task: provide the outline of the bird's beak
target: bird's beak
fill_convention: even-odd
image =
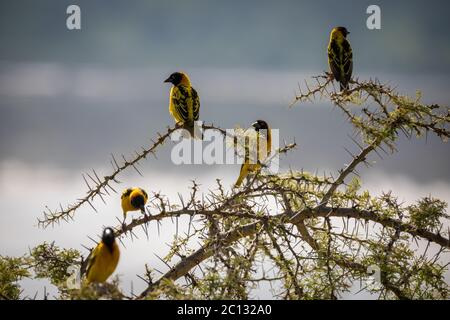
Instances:
[[[170,83],[171,82],[171,78],[170,77],[165,80],[164,79],[164,83]]]
[[[251,126],[257,130],[260,129],[259,123],[258,122],[254,122]]]
[[[254,124],[251,125],[246,128],[245,128],[244,132],[247,132],[250,128],[254,128],[253,125]]]

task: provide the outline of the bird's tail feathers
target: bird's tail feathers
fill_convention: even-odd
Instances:
[[[341,93],[343,91],[347,91],[349,89],[349,85],[347,81],[346,83],[340,82],[340,89]]]
[[[184,124],[183,127],[183,129],[187,130],[189,132],[189,136],[185,138],[190,138],[198,140],[203,140],[203,133],[201,129],[197,126],[193,124]],[[185,137],[184,134],[183,137]]]
[[[240,175],[234,186],[235,188],[239,188],[243,181],[244,177],[243,175]]]

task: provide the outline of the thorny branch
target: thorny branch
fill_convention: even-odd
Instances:
[[[320,217],[341,217],[359,219],[370,221],[378,223],[384,227],[391,228],[407,233],[413,237],[419,237],[438,244],[450,249],[450,239],[434,233],[424,230],[418,229],[411,225],[406,224],[394,219],[384,218],[379,213],[351,208],[334,208],[321,206],[319,210],[314,210],[306,209],[300,212],[298,216],[305,220]],[[279,222],[294,223],[289,220],[290,214],[284,211],[283,213],[271,216],[266,216],[250,215],[252,219],[258,221],[237,228],[233,230],[218,236],[219,241],[222,248],[231,245],[240,239],[253,235],[262,231],[265,224],[272,223],[279,225]],[[140,298],[144,297],[161,283],[162,279],[176,280],[184,276],[193,268],[213,255],[216,242],[211,242],[199,249],[189,256],[181,260],[177,265],[173,267],[156,282],[152,283],[145,291],[141,293]],[[332,258],[328,254],[327,258],[331,258],[334,262],[343,267],[353,269],[367,274],[367,266],[343,259]],[[230,217],[231,212],[201,211],[196,213],[197,215],[213,216],[217,219]],[[181,212],[165,213],[165,215],[176,216],[183,214],[190,215],[194,212],[185,211]],[[132,222],[132,226],[136,226],[146,222],[148,218],[143,218]],[[160,218],[157,214],[154,217],[155,221]],[[118,231],[118,235],[122,234],[122,231]]]
[[[351,138],[359,150],[356,154],[351,153],[352,160],[334,176],[321,176],[293,170],[277,174],[257,173],[244,188],[228,190],[217,180],[217,189],[200,195],[195,181],[188,199],[180,198],[180,205],[175,205],[161,194],[154,194],[148,210],[153,214],[131,220],[129,224],[116,227],[115,232],[120,241],[127,236],[136,237],[135,229],[141,227],[148,237],[148,224],[170,219],[177,223],[176,234],[166,257],[159,258],[169,270],[163,272],[153,269],[162,274],[155,282],[152,269],[147,268],[143,279],[149,284],[136,298],[180,297],[203,298],[207,297],[236,298],[246,297],[251,287],[261,281],[277,284],[284,291],[273,294],[287,298],[338,298],[354,281],[370,279],[369,267],[373,265],[381,266],[382,275],[379,287],[368,284],[362,287],[385,298],[409,299],[414,298],[448,298],[450,291],[443,276],[448,264],[442,264],[442,258],[450,249],[450,231],[444,229],[448,219],[445,202],[430,198],[419,200],[416,205],[404,206],[389,194],[376,197],[361,189],[358,179],[347,181],[352,174],[358,177],[357,168],[362,164],[370,165],[370,155],[397,151],[395,144],[400,132],[409,138],[433,133],[444,140],[449,138],[450,111],[448,107],[422,104],[419,95],[414,99],[399,94],[393,89],[376,80],[362,81],[354,79],[346,92],[336,92],[330,74],[313,77],[313,82],[300,91],[292,104],[310,102],[318,98],[330,101],[341,111],[355,129],[355,135]],[[114,172],[102,180],[95,172],[86,179],[89,190],[86,197],[64,210],[46,212],[45,219],[38,221],[44,226],[72,218],[75,210],[85,203],[91,204],[94,197],[103,197],[122,170],[133,166],[162,144],[175,128],[170,128],[150,148],[138,153],[135,159],[119,165],[113,157]],[[179,232],[178,219],[184,216],[188,219],[187,232]],[[428,242],[423,254],[418,257],[419,243]],[[230,134],[222,129],[204,125],[203,129],[216,129],[226,137]],[[293,144],[280,149],[277,153],[283,153],[294,148]],[[428,252],[428,246],[436,246],[435,255]]]
[[[337,266],[367,274],[367,265],[340,257],[336,258],[331,246],[333,234],[330,218],[355,219],[358,226],[358,221],[370,221],[385,228],[393,228],[398,235],[405,233],[414,239],[419,237],[435,243],[445,248],[450,248],[450,240],[439,232],[433,232],[388,216],[381,210],[376,210],[370,206],[365,209],[353,199],[350,207],[340,207],[342,193],[339,187],[345,184],[346,177],[355,172],[357,165],[367,162],[368,155],[380,149],[385,152],[381,144],[387,145],[390,151],[395,151],[394,143],[397,137],[397,132],[400,131],[410,138],[414,132],[419,136],[425,132],[431,131],[441,138],[449,138],[449,109],[443,107],[422,105],[418,100],[414,101],[396,94],[392,89],[375,81],[363,82],[353,81],[354,86],[346,96],[332,91],[326,88],[331,82],[331,78],[327,75],[314,78],[317,85],[311,89],[308,85],[307,92],[302,92],[296,97],[296,101],[307,101],[319,94],[329,99],[340,108],[349,119],[365,143],[365,147],[354,140],[361,152],[353,158],[352,162],[340,171],[336,180],[325,177],[321,181],[317,180],[308,181],[301,191],[283,188],[278,184],[272,189],[263,183],[247,195],[247,199],[254,197],[254,192],[261,192],[260,196],[281,195],[280,202],[284,202],[285,212],[271,216],[266,214],[268,221],[259,221],[236,229],[244,238],[260,231],[262,227],[273,219],[282,223],[290,223],[295,224],[302,240],[309,244],[311,249],[317,253],[319,258],[327,261],[327,278],[334,282],[331,261]],[[206,247],[202,247],[193,254],[184,259],[158,280],[169,279],[174,280],[196,266],[213,254]],[[323,218],[327,223],[326,235],[328,244],[326,250],[322,249],[320,242],[310,235],[309,228],[313,233],[318,232],[305,224],[318,218]],[[379,109],[370,111],[367,107],[362,108],[362,115],[358,115],[346,106],[351,102],[361,105],[371,97]],[[345,232],[341,233],[343,241],[359,243],[358,253],[363,247],[374,243],[369,239],[362,239],[354,235],[354,229],[349,237]],[[383,285],[401,299],[408,297],[401,289],[383,278]],[[292,197],[297,197],[295,204],[300,201],[304,208],[300,210],[292,210]],[[140,295],[142,299],[158,285],[153,284]],[[305,195],[309,192],[315,195],[316,201],[312,204]],[[233,233],[233,237],[221,236],[227,238],[226,245],[232,240],[238,241]],[[300,185],[300,180],[292,175],[287,180],[291,179]],[[333,207],[326,206],[332,200]],[[239,207],[231,209],[238,213]],[[290,200],[285,194],[291,195]],[[313,191],[309,189],[313,184]],[[336,296],[331,291],[331,296]]]
[[[156,157],[155,152],[158,146],[163,145],[173,132],[181,128],[179,125],[167,128],[167,131],[163,134],[158,133],[156,140],[151,140],[151,146],[147,148],[142,147],[140,152],[136,151],[133,158],[129,160],[122,154],[122,160],[118,161],[115,156],[111,153],[111,165],[113,169],[112,173],[102,178],[100,178],[96,171],[92,169],[92,173],[87,173],[82,175],[84,181],[88,189],[86,195],[82,198],[78,199],[75,203],[67,205],[65,209],[60,203],[60,209],[52,210],[47,206],[44,212],[44,217],[38,219],[39,226],[46,227],[62,221],[67,221],[73,218],[75,211],[85,204],[89,204],[92,209],[97,213],[97,209],[94,207],[93,202],[96,198],[100,198],[105,204],[104,196],[111,192],[118,193],[113,186],[120,183],[117,177],[120,173],[129,168],[134,168],[142,177],[142,174],[136,166],[140,161],[146,159],[150,153]],[[225,130],[213,125],[202,124],[202,130],[216,130],[226,137],[233,139],[236,138]]]
[[[152,145],[148,148],[142,147],[141,151],[136,153],[135,157],[131,160],[128,160],[122,155],[123,161],[119,164],[114,155],[112,155],[111,164],[113,168],[113,172],[109,175],[100,178],[94,169],[93,174],[85,173],[89,179],[89,181],[83,173],[83,178],[87,186],[88,190],[85,196],[73,204],[69,204],[65,209],[60,205],[60,210],[52,210],[47,207],[44,213],[44,218],[37,220],[40,226],[45,227],[58,223],[62,220],[66,221],[73,218],[73,216],[76,210],[86,203],[90,205],[94,211],[97,211],[92,203],[97,197],[100,197],[104,203],[106,201],[102,198],[105,194],[109,195],[111,191],[115,193],[117,192],[112,186],[112,184],[118,184],[121,182],[116,178],[121,172],[128,168],[132,167],[140,174],[140,173],[136,166],[141,160],[146,159],[147,156],[154,153],[158,146],[162,145],[166,140],[179,126],[173,126],[175,127],[168,128],[166,133],[162,134],[158,133],[158,137],[156,140],[152,140]]]

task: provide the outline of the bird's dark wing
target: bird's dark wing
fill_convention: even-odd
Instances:
[[[340,65],[341,65],[340,51],[341,51],[336,41],[332,40],[329,45],[328,48],[328,60],[330,68],[331,71],[336,81],[340,82],[342,80],[341,73]]]
[[[93,255],[93,251],[95,250],[91,250],[91,251],[87,258],[82,262],[80,272],[81,276],[86,275],[89,271],[91,267],[93,262],[94,262],[95,258]]]
[[[95,249],[93,249],[86,260],[86,268],[85,266],[86,272],[86,277],[87,277],[89,273],[91,268],[94,264],[96,260],[98,254],[99,248],[100,243]]]
[[[194,121],[198,121],[199,120],[200,102],[199,96],[194,88],[191,88],[192,101],[193,107],[193,115]]]
[[[346,87],[351,78],[353,69],[353,59],[352,50],[350,44],[346,39],[343,43],[343,53],[342,62],[344,74],[344,81],[346,85]]]
[[[145,198],[148,199],[148,195],[145,190],[144,191],[141,187],[140,189]]]
[[[121,196],[121,199],[123,199],[131,194],[132,190],[133,189],[129,188],[125,190],[124,190]]]

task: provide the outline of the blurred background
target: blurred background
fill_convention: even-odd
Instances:
[[[340,112],[327,103],[304,104],[288,109],[300,82],[328,69],[326,50],[330,28],[339,25],[347,27],[354,54],[354,75],[361,79],[376,78],[393,86],[403,93],[413,95],[420,89],[425,103],[449,104],[450,98],[450,45],[448,40],[450,3],[445,1],[375,1],[381,8],[381,30],[368,30],[366,9],[374,1],[192,1],[47,1],[2,0],[0,6],[0,255],[22,255],[31,247],[45,241],[55,241],[57,245],[76,248],[86,253],[81,244],[93,246],[87,236],[99,235],[104,225],[117,225],[116,217],[121,217],[118,194],[107,199],[107,205],[97,202],[97,215],[87,206],[78,211],[74,222],[43,230],[36,226],[46,204],[52,209],[75,200],[84,194],[85,188],[81,173],[94,168],[102,174],[110,173],[109,154],[128,154],[150,143],[150,139],[174,122],[168,112],[169,85],[162,82],[170,73],[180,70],[187,71],[201,98],[201,119],[225,128],[246,127],[256,119],[264,119],[280,131],[281,140],[296,141],[299,147],[282,160],[282,169],[293,168],[316,172],[334,173],[350,160],[343,147],[352,148],[353,144],[347,135],[353,132]],[[377,160],[373,168],[360,170],[364,187],[376,194],[391,190],[406,204],[428,195],[450,201],[450,146],[430,136],[421,140],[400,139],[397,153]],[[171,143],[158,149],[158,157],[142,163],[143,178],[131,170],[120,176],[124,187],[134,185],[178,199],[177,193],[188,194],[190,181],[195,178],[206,192],[219,177],[230,187],[239,173],[239,165],[204,165],[174,166],[170,160]],[[168,242],[173,239],[175,226],[165,222],[163,233],[158,237],[155,225],[150,227],[151,240],[126,241],[117,272],[122,280],[123,289],[138,291],[146,285],[135,275],[144,273],[144,263],[164,271],[165,267],[153,254],[166,255]],[[68,30],[66,9],[72,3],[81,7],[81,30]],[[51,286],[44,281],[24,281],[25,294],[42,296],[44,285],[51,291]],[[254,293],[254,298],[271,298],[268,288],[261,287]],[[350,293],[343,298],[356,298]]]

